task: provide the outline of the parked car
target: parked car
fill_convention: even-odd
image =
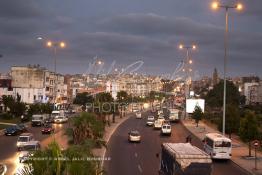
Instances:
[[[45,125],[42,130],[41,129],[42,134],[49,134],[54,133],[54,126],[53,128],[52,124],[45,124]]]
[[[128,136],[128,140],[131,142],[141,142],[141,137],[140,133],[136,130],[132,130],[134,131],[129,132]]]
[[[154,116],[148,116],[146,124],[149,126],[152,126],[154,123],[154,119],[155,121]]]
[[[68,120],[68,118],[64,116],[56,116],[54,120],[54,123],[66,123]]]
[[[170,137],[171,133],[172,129],[171,130],[171,125],[169,124],[164,124],[163,126],[162,124],[161,133],[163,135],[169,135]]]
[[[18,125],[15,125],[11,126],[5,129],[5,135],[8,136],[12,136],[17,135],[21,133],[22,133],[22,127],[21,129]]]
[[[136,115],[137,120],[138,119],[142,119],[142,113],[141,112],[137,112]]]
[[[154,129],[161,129],[162,125],[162,121],[159,120],[155,120],[154,125]]]
[[[21,134],[18,138],[17,143],[17,149],[19,150],[29,142],[31,141],[35,141],[34,140],[33,134],[29,133],[25,133]]]

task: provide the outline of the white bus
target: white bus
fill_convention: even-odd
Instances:
[[[220,134],[216,133],[207,133],[205,137],[203,141],[204,141],[204,151],[211,156],[212,159],[231,159],[231,153],[232,147],[231,140],[228,138]]]

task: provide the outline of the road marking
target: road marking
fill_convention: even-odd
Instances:
[[[138,168],[141,174],[143,172],[141,167],[142,166],[138,165]]]
[[[138,155],[139,154],[135,153],[135,157],[138,157]]]

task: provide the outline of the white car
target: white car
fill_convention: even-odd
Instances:
[[[138,119],[142,119],[142,115],[141,112],[137,112],[136,115],[137,120]]]
[[[163,123],[165,120],[164,116],[162,115],[161,114],[158,118],[158,120],[159,120]]]
[[[154,124],[154,120],[155,120],[154,116],[148,116],[146,124],[149,126],[152,126]]]
[[[162,122],[159,120],[155,120],[154,125],[154,129],[161,129],[162,125]]]
[[[171,134],[172,128],[171,130],[171,125],[167,124],[163,124],[161,130],[161,134],[164,135],[171,135]]]
[[[54,120],[54,123],[64,123],[68,121],[68,118],[64,116],[56,116]]]
[[[131,142],[141,142],[141,136],[139,132],[135,130],[128,133],[128,140]]]
[[[163,110],[158,110],[157,114],[159,114],[157,115],[163,114]]]
[[[25,146],[25,144],[26,146],[28,142],[34,141],[34,139],[33,134],[29,133],[25,133],[21,134],[18,138],[17,142],[16,146],[17,144],[17,149],[19,150]]]
[[[21,150],[21,151],[19,155],[19,162],[22,163],[23,163],[28,160],[30,156],[33,156],[33,152],[40,149],[40,143],[37,141],[31,141],[29,142],[25,145],[24,146]]]

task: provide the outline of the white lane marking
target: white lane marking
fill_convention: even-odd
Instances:
[[[135,153],[135,157],[138,157],[138,155],[139,154]]]
[[[138,165],[138,168],[141,174],[143,172],[141,167],[142,166]]]

